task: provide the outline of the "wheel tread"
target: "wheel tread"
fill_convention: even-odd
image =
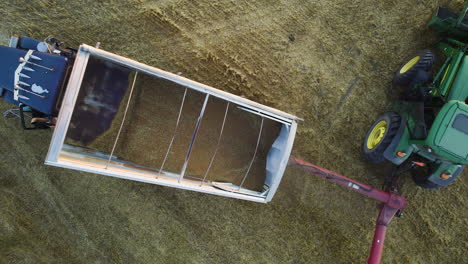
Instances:
[[[364,158],[365,159],[373,163],[380,163],[386,160],[383,154],[386,149],[391,143],[398,131],[400,126],[401,118],[397,113],[391,112],[387,112],[378,118],[373,125],[369,130],[363,144],[363,148]],[[382,141],[372,150],[367,149],[367,142],[370,132],[377,123],[385,119],[389,121],[387,131]]]
[[[400,73],[400,71],[406,63],[401,66],[396,73],[393,80],[395,84],[400,85],[408,85],[415,77],[420,70],[426,71],[430,70],[436,59],[435,55],[432,51],[428,50],[422,50],[415,56],[411,58],[413,58],[417,56],[421,57],[420,58],[418,62],[411,68],[406,72],[404,73]]]

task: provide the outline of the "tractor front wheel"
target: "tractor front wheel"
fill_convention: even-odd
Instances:
[[[364,141],[363,148],[364,158],[369,161],[373,163],[380,163],[385,161],[384,153],[387,148],[391,143],[393,139],[397,133],[400,126],[401,121],[401,117],[397,113],[391,112],[387,112],[378,118],[370,128]]]
[[[415,56],[407,62],[401,66],[395,75],[393,80],[395,84],[404,86],[409,84],[414,81],[419,71],[429,71],[436,59],[435,55],[432,51],[428,50],[422,50]]]

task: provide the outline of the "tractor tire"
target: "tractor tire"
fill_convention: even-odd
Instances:
[[[419,71],[429,71],[434,63],[436,59],[436,55],[432,51],[428,50],[422,50],[415,56],[407,62],[401,66],[395,75],[393,80],[394,84],[398,85],[405,86],[413,82]]]
[[[446,186],[439,185],[432,182],[427,179],[432,175],[432,170],[430,166],[425,166],[427,167],[418,167],[414,169],[411,170],[412,177],[415,184],[425,189],[432,190],[437,190]],[[464,168],[463,166],[460,172],[459,170],[459,173],[454,176],[455,178],[462,173],[461,172]]]
[[[372,163],[381,163],[385,161],[384,153],[387,148],[391,143],[393,139],[396,135],[400,127],[401,123],[401,117],[397,113],[391,112],[387,112],[378,118],[371,127],[368,132],[364,141],[363,145],[363,149],[364,159]]]

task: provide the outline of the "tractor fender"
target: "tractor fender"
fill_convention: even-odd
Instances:
[[[409,157],[411,153],[407,153],[406,157],[401,158],[396,155],[396,149],[399,144],[404,133],[407,127],[407,120],[406,116],[403,115],[401,118],[399,129],[389,145],[384,152],[384,157],[389,161],[396,165],[400,165],[401,164]]]
[[[444,187],[448,185],[454,181],[461,173],[463,170],[464,166],[446,162],[443,162],[439,164],[439,165],[432,173],[428,178],[428,182],[429,181],[439,186],[443,186]],[[448,179],[442,179],[439,175],[445,172],[449,172],[451,171],[452,172],[452,176]]]

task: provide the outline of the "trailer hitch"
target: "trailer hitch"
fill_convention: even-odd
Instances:
[[[382,256],[383,247],[388,224],[390,223],[394,216],[401,216],[401,212],[405,207],[406,203],[406,199],[398,194],[397,193],[397,188],[398,178],[401,173],[397,171],[393,171],[391,178],[387,180],[388,184],[386,184],[385,191],[380,190],[341,175],[335,172],[331,171],[325,169],[292,156],[290,156],[288,165],[300,168],[309,173],[345,187],[349,189],[381,202],[380,211],[376,223],[374,236],[367,264],[379,264]]]
[[[52,116],[48,116],[37,111],[24,104],[20,104],[18,109],[19,113],[19,114],[15,115],[20,118],[21,122],[21,124],[24,130],[43,129],[50,129],[48,128],[54,127],[55,123],[54,124],[54,119]],[[31,126],[27,126],[26,123],[26,116],[30,118],[31,120],[30,119]],[[26,115],[25,112],[30,112],[30,115]]]

